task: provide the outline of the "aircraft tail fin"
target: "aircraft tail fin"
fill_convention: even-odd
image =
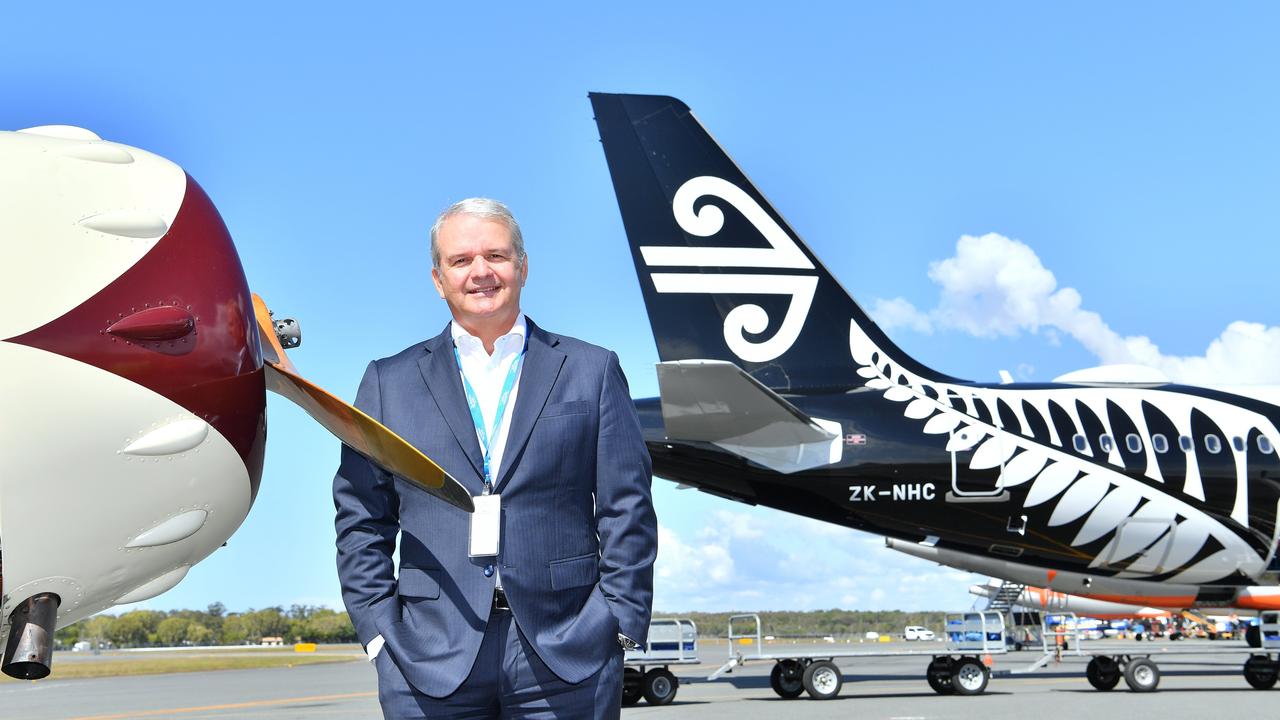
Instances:
[[[915,374],[932,379],[951,380],[916,362],[896,347],[831,275],[681,101],[671,97],[591,93],[590,97],[661,360],[707,359],[733,362],[767,387],[785,391],[851,388],[865,383],[851,357],[851,333]]]

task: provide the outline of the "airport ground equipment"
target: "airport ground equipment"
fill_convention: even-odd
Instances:
[[[783,699],[794,699],[807,692],[813,700],[837,697],[843,686],[843,676],[834,661],[843,658],[868,658],[917,655],[931,658],[926,670],[926,681],[935,692],[945,695],[976,695],[984,692],[991,679],[1031,674],[1066,656],[1089,658],[1085,677],[1095,689],[1106,692],[1117,687],[1122,679],[1133,692],[1151,692],[1157,689],[1162,675],[1155,657],[1166,655],[1247,655],[1242,670],[1246,681],[1256,689],[1270,689],[1280,678],[1280,611],[1264,611],[1260,618],[1261,648],[1238,646],[1200,648],[1179,643],[1177,648],[1115,643],[1083,645],[1074,613],[1055,614],[1053,625],[1041,627],[1040,644],[1029,663],[1010,669],[990,669],[992,657],[1008,654],[1003,615],[986,611],[947,615],[944,648],[939,650],[854,650],[766,652],[758,614],[732,615],[728,626],[729,660],[707,678],[714,681],[749,661],[774,661],[770,679],[772,689]]]
[[[823,700],[836,697],[843,687],[843,676],[834,661],[841,658],[869,658],[899,656],[918,656],[931,658],[924,675],[930,686],[939,694],[977,695],[985,691],[991,675],[988,665],[991,656],[1007,653],[1003,618],[998,612],[965,612],[947,616],[944,646],[937,650],[854,650],[766,652],[758,614],[731,615],[728,628],[729,660],[707,678],[713,681],[750,661],[771,661],[775,663],[770,679],[772,689],[783,699],[794,699],[807,692],[812,699]],[[1028,672],[1047,663],[1053,654],[1047,653],[1035,666],[1018,672]]]
[[[1154,692],[1158,687],[1162,674],[1153,656],[1189,655],[1194,656],[1242,654],[1247,656],[1242,668],[1243,676],[1251,687],[1264,690],[1272,688],[1280,675],[1280,611],[1265,611],[1260,614],[1260,648],[1247,645],[1205,648],[1180,644],[1177,648],[1163,648],[1134,652],[1131,646],[1112,643],[1102,646],[1083,647],[1074,623],[1069,620],[1057,626],[1044,629],[1046,658],[1060,658],[1070,655],[1090,658],[1086,668],[1086,679],[1098,691],[1110,691],[1117,687],[1122,678],[1133,692]],[[993,676],[1021,674],[1023,670],[993,672]],[[1051,651],[1051,644],[1058,647]]]
[[[906,626],[904,629],[903,639],[909,641],[931,641],[937,639],[932,630],[921,626]]]
[[[1008,646],[1015,651],[1029,650],[1044,644],[1045,639],[1043,635],[1044,625],[1042,612],[1013,609],[1006,613],[1006,638]]]
[[[994,595],[989,598],[985,611],[1000,613],[1005,619],[1007,642],[1014,649],[1020,651],[1033,643],[1043,641],[1040,632],[1042,625],[1040,613],[1027,609],[1019,609],[1016,602],[1027,588],[1026,584],[1008,581],[1003,581]]]
[[[1022,583],[1003,581],[999,589],[989,602],[987,610],[994,611],[1006,614],[1012,610],[1018,599],[1026,589],[1027,585]]]
[[[642,698],[652,705],[666,705],[673,701],[679,686],[678,678],[668,669],[672,665],[695,664],[699,662],[697,655],[697,626],[691,619],[661,618],[651,620],[646,644],[642,648],[626,651],[624,658],[623,706],[635,705]]]

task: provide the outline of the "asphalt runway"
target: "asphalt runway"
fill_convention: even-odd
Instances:
[[[1114,692],[1094,691],[1084,678],[1085,658],[1068,657],[1030,675],[993,678],[984,696],[938,696],[930,690],[922,677],[927,657],[844,658],[837,661],[846,681],[839,697],[825,701],[779,699],[769,687],[770,661],[750,662],[719,681],[704,679],[728,656],[725,644],[703,644],[700,664],[672,667],[681,684],[673,704],[660,708],[641,703],[623,710],[623,718],[680,718],[742,720],[773,718],[880,718],[886,720],[948,719],[1025,720],[1134,717],[1200,718],[1218,715],[1274,717],[1280,691],[1257,691],[1248,686],[1239,672],[1246,655],[1180,655],[1172,652],[1183,648],[1221,650],[1228,644],[1191,641],[1164,644],[1109,641],[1106,646],[1134,654],[1152,652],[1163,674],[1157,693],[1130,693],[1123,682]],[[0,718],[100,720],[130,720],[136,718],[349,718],[360,720],[381,718],[376,699],[376,678],[371,665],[355,662],[248,671],[227,671],[77,680],[50,680],[0,685]],[[778,644],[766,648],[770,652],[942,649],[941,643],[899,643],[882,646],[872,644],[791,646]],[[1025,652],[993,657],[996,670],[1026,667],[1037,655]],[[1086,649],[1103,647],[1086,643]]]

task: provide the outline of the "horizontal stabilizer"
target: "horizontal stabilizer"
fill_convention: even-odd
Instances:
[[[670,440],[707,442],[778,472],[790,473],[838,462],[841,456],[842,432],[838,423],[808,416],[731,362],[711,360],[682,360],[659,363],[657,367],[662,409],[667,436]]]

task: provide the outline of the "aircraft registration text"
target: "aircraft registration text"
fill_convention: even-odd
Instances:
[[[932,500],[936,498],[936,489],[934,483],[911,483],[894,485],[890,488],[881,488],[875,484],[849,485],[850,495],[850,502],[873,502],[881,499],[899,501]]]

